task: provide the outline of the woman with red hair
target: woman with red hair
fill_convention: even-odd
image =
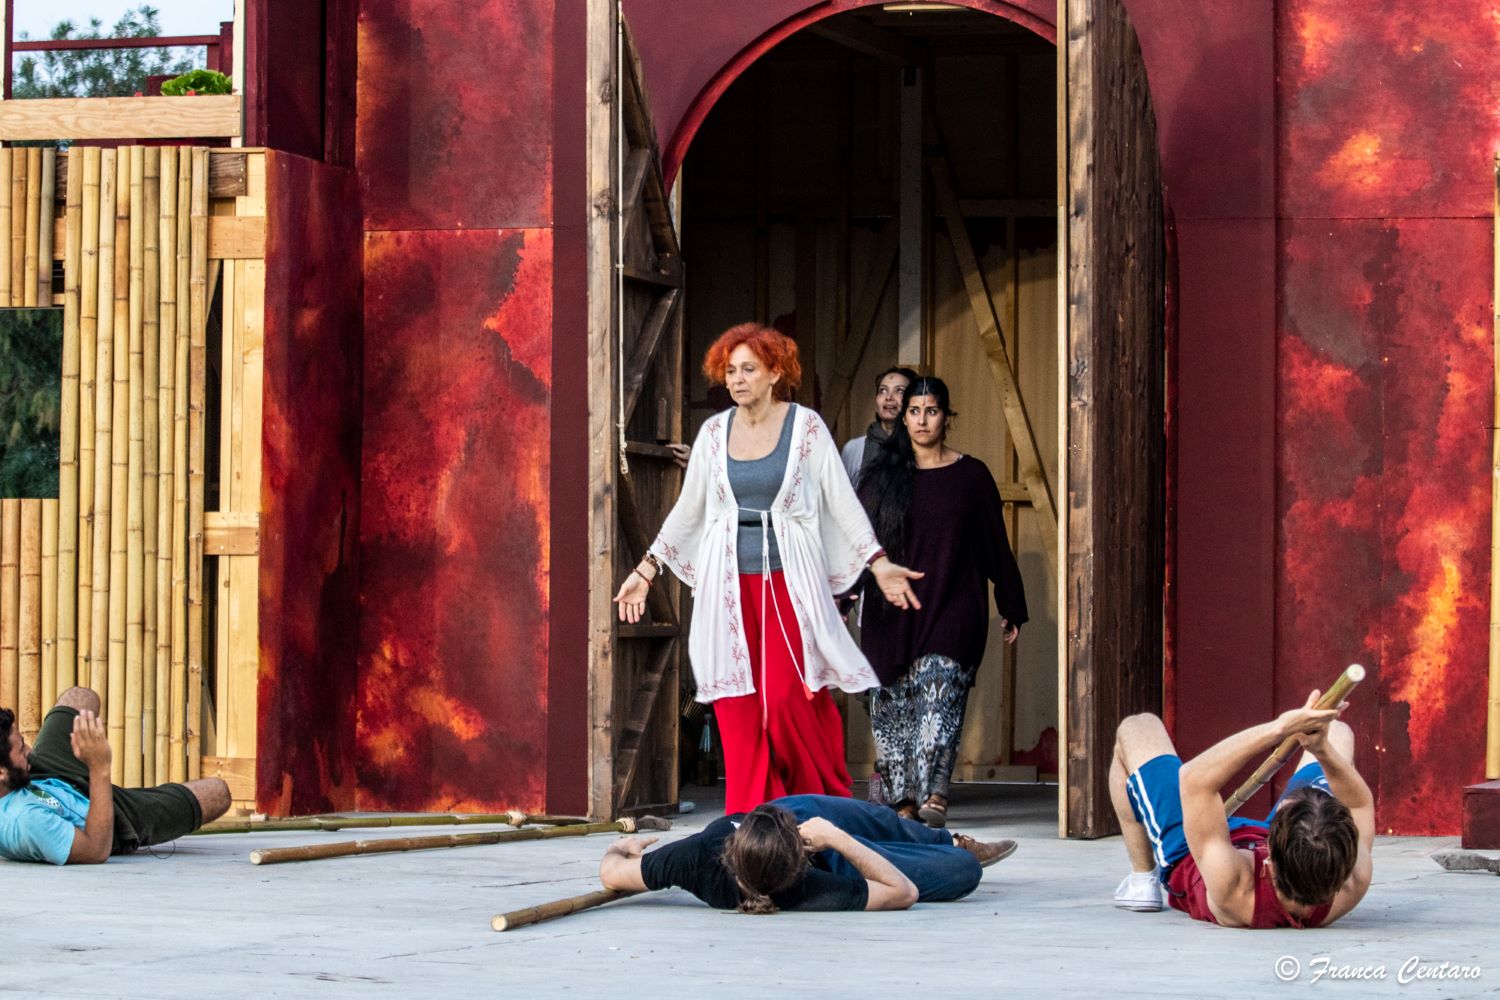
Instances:
[[[850,795],[841,718],[827,688],[858,692],[879,684],[874,672],[844,627],[832,598],[851,589],[868,566],[885,598],[899,608],[918,607],[908,581],[921,576],[887,559],[854,492],[828,428],[817,414],[790,401],[802,375],[794,341],[758,324],[741,324],[726,331],[709,349],[702,369],[710,382],[726,386],[736,406],[705,421],[691,452],[682,492],[645,557],[623,583],[615,599],[622,621],[640,621],[651,581],[667,566],[696,592],[688,646],[700,701],[713,704],[724,749],[727,813],[747,812],[767,800],[791,794]]]

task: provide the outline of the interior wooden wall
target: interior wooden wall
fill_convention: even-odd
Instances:
[[[898,359],[894,274],[888,286],[878,265],[883,235],[897,208],[898,69],[824,41],[798,38],[771,53],[728,89],[692,144],[682,171],[687,286],[689,434],[729,400],[709,391],[698,365],[710,341],[729,325],[749,319],[772,323],[798,339],[809,373],[800,400],[819,407],[841,441],[862,432],[871,417],[875,376]],[[968,223],[968,234],[997,305],[1048,478],[1056,484],[1057,404],[1054,49],[1037,38],[1028,47],[1011,42],[935,56],[928,88],[939,134]],[[1003,489],[1012,539],[1026,583],[1031,619],[1015,648],[1003,647],[996,621],[972,698],[957,778],[1031,780],[1056,771],[1056,577],[1023,490]],[[1002,484],[1015,480],[1014,450],[951,244],[930,196],[924,268],[927,300],[923,359],[912,359],[948,381],[959,417],[950,439],[954,447],[983,459]],[[874,756],[867,718],[859,698],[847,699],[849,761],[856,777],[867,775]],[[861,357],[859,327],[869,318],[872,333]],[[1015,705],[1013,733],[1006,709]]]

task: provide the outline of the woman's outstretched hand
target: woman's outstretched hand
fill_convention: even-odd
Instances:
[[[919,610],[921,605],[910,585],[910,581],[922,578],[924,573],[912,570],[894,563],[885,556],[881,556],[871,564],[870,569],[882,593],[888,602],[904,610],[913,609]]]
[[[626,578],[613,600],[618,606],[618,617],[621,622],[637,623],[644,616],[649,584],[640,572],[633,570]]]

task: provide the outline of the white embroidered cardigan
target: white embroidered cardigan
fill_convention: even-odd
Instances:
[[[801,663],[805,685],[813,692],[829,686],[856,693],[878,685],[878,679],[839,617],[832,595],[850,589],[879,546],[823,419],[811,409],[799,406],[793,412],[795,418],[787,467],[770,512],[785,580],[802,640]],[[728,413],[723,411],[705,422],[693,447],[682,491],[649,551],[694,590],[695,599],[689,639],[689,651],[700,703],[755,692],[754,669],[746,644],[739,597],[737,552],[737,503],[728,481],[727,456]]]

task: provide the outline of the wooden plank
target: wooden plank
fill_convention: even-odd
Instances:
[[[197,137],[238,137],[241,131],[241,95],[199,95],[191,98],[148,97],[43,98],[0,102],[0,141],[69,139],[73,140],[146,139]]]
[[[588,542],[588,814],[593,817],[609,816],[615,804],[613,710],[615,655],[615,609],[611,599],[619,583],[615,578],[617,520],[615,494],[618,469],[614,429],[617,377],[615,336],[616,296],[614,285],[614,230],[618,217],[614,148],[614,89],[616,9],[614,0],[585,0],[586,62],[586,139],[585,162],[589,216],[586,235],[587,279],[587,380],[588,476],[591,485],[586,527]]]
[[[208,226],[208,252],[211,259],[261,259],[265,256],[266,220],[262,217],[210,216]]]
[[[936,199],[944,216],[969,300],[1000,396],[1008,428],[1017,451],[1020,477],[1028,487],[1051,565],[1057,567],[1057,513],[1028,416],[1016,382],[1015,371],[1000,333],[999,319],[973,250],[953,187],[951,173],[945,158],[940,155],[929,155],[928,161]]]
[[[243,150],[230,150],[216,149],[210,151],[209,166],[209,199],[234,198],[248,194],[247,159],[248,153]]]
[[[925,90],[921,69],[905,70],[899,98],[898,190],[899,194],[898,220],[900,245],[897,272],[897,363],[919,367],[926,361],[924,347],[924,323],[927,313],[925,298],[925,240],[927,220],[924,205],[924,178],[923,174]]]
[[[615,800],[618,807],[628,800],[639,766],[644,737],[658,702],[662,686],[661,681],[672,660],[678,640],[672,637],[660,643],[653,652],[647,667],[637,678],[637,684],[628,719],[619,734],[616,752],[616,766],[619,777]]]
[[[674,288],[668,290],[656,300],[644,321],[640,333],[631,346],[624,379],[624,403],[622,420],[628,425],[638,403],[640,393],[656,359],[657,353],[680,300],[680,291]]]
[[[829,392],[824,411],[837,414],[849,399],[853,386],[853,380],[858,373],[869,344],[881,303],[891,287],[899,250],[899,226],[888,222],[884,228],[870,268],[856,298],[849,336],[858,339],[851,349],[847,346],[840,351],[842,356],[836,367],[836,379]]]
[[[255,512],[204,512],[204,538],[205,554],[213,556],[245,556],[258,554],[259,528],[260,515]]]
[[[203,524],[205,493],[206,389],[206,328],[208,312],[209,264],[207,242],[208,199],[207,194],[208,155],[206,149],[196,147],[191,151],[189,318],[189,415],[187,551],[187,694],[188,698],[186,743],[187,773],[191,780],[200,776],[200,717],[203,688],[203,570]]]
[[[819,388],[818,369],[818,305],[819,301],[817,252],[818,248],[817,221],[810,211],[799,216],[796,227],[794,282],[794,307],[797,327],[796,331],[803,376],[797,392],[797,400],[802,405],[816,408],[818,401],[814,396]]]
[[[627,474],[620,477],[618,483],[618,505],[621,533],[628,553],[634,564],[644,557],[653,538],[646,530],[636,493],[632,476]],[[675,629],[681,627],[665,587],[656,586],[654,582],[649,589],[647,602],[651,618],[655,621],[669,625]]]
[[[234,314],[236,354],[236,468],[234,507],[241,512],[258,513],[260,496],[263,318],[265,264],[257,259],[237,262],[236,308]],[[254,757],[257,751],[259,663],[259,559],[252,556],[228,558],[230,645],[224,653],[230,664],[229,685],[222,696],[230,700],[229,727],[219,738],[233,756]]]
[[[633,264],[626,264],[621,267],[622,276],[626,279],[634,282],[653,285],[668,289],[677,289],[681,287],[682,283],[680,268],[665,267],[660,270],[653,270]]]
[[[256,761],[254,757],[204,756],[201,762],[201,776],[205,778],[215,777],[223,779],[229,787],[231,798],[238,802],[253,802],[255,798]]]

